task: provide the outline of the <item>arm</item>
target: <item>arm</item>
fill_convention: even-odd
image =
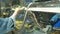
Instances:
[[[17,16],[21,11],[22,9],[23,11],[24,7],[20,8],[17,8],[11,17],[14,18],[18,17]]]
[[[15,23],[15,19],[17,15],[18,15],[21,10],[23,10],[24,6],[23,8],[20,8],[16,9],[12,16],[8,18],[0,18],[0,33],[3,34],[8,33],[9,31],[13,31],[12,30],[16,24]]]

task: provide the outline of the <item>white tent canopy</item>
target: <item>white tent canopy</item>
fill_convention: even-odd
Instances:
[[[45,8],[41,7],[40,8],[32,7],[34,8],[29,8],[26,10],[31,11],[38,11],[47,12],[56,13],[60,13],[60,7],[43,7]]]

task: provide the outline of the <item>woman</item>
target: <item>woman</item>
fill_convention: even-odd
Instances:
[[[9,32],[10,30],[11,32],[15,25],[15,19],[20,12],[20,11],[24,9],[24,7],[16,9],[14,13],[13,12],[13,16],[12,14],[9,18],[0,18],[0,34],[4,34]]]

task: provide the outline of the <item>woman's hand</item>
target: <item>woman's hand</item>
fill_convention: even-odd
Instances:
[[[16,10],[14,11],[19,12],[25,8],[26,7],[22,7],[20,8],[16,8]]]
[[[17,16],[25,7],[21,7],[23,8],[17,8],[11,17],[16,18]]]

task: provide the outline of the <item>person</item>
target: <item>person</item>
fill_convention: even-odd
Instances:
[[[50,21],[54,22],[53,25],[54,23],[53,28],[53,29],[58,30],[60,30],[60,14],[57,14],[53,16]]]
[[[22,10],[25,8],[24,7],[16,9],[14,13],[12,13],[14,14],[7,18],[0,18],[0,34],[5,34],[9,32],[10,30],[11,32],[13,28],[14,30],[15,24],[15,19],[17,16],[21,11]]]

